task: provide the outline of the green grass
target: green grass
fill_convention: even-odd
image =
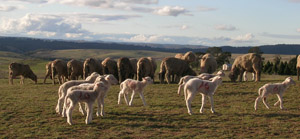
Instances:
[[[277,101],[277,96],[269,96],[268,101],[271,107],[271,110],[266,109],[260,101],[257,112],[253,107],[255,98],[258,96],[257,91],[259,87],[269,82],[280,82],[286,78],[286,76],[272,75],[262,75],[262,81],[257,83],[253,82],[231,83],[226,76],[223,83],[217,90],[214,96],[216,114],[211,114],[209,100],[205,106],[203,114],[199,114],[201,95],[197,94],[192,103],[193,116],[188,115],[184,99],[182,93],[179,97],[176,93],[178,85],[174,84],[169,85],[165,84],[154,84],[147,87],[144,94],[148,106],[144,107],[140,98],[136,95],[132,107],[126,106],[122,98],[122,105],[117,105],[117,98],[119,90],[119,85],[112,86],[105,100],[106,117],[96,117],[94,110],[92,123],[88,125],[84,124],[85,117],[80,114],[77,106],[73,114],[73,126],[68,125],[65,118],[61,117],[54,112],[58,97],[57,92],[59,85],[52,85],[48,79],[46,84],[41,84],[44,74],[46,61],[41,59],[33,59],[30,57],[18,54],[5,52],[0,52],[0,116],[0,138],[271,138],[300,138],[300,126],[299,128],[300,107],[299,102],[300,94],[298,90],[300,90],[299,82],[294,86],[289,87],[283,96],[285,111],[271,105]],[[25,85],[18,84],[19,79],[14,80],[15,85],[8,85],[7,75],[7,65],[12,61],[22,62],[30,65],[34,72],[38,75],[39,79],[36,85],[28,79],[25,79]]]
[[[260,101],[257,112],[253,107],[254,101],[257,96],[257,89],[264,84],[268,82],[280,82],[273,78],[273,80],[265,80],[257,83],[253,82],[233,83],[225,81],[218,89],[214,96],[216,113],[212,114],[209,109],[209,102],[205,107],[203,114],[199,114],[201,95],[197,95],[192,103],[193,116],[188,115],[183,95],[176,95],[178,85],[174,84],[169,85],[165,84],[154,84],[147,87],[145,91],[145,98],[148,106],[143,107],[141,99],[136,95],[132,107],[126,106],[122,98],[122,105],[117,105],[117,98],[119,86],[112,86],[105,101],[105,107],[106,117],[96,117],[94,112],[92,124],[86,125],[84,122],[85,117],[80,114],[77,106],[73,114],[73,126],[68,125],[65,119],[56,114],[54,110],[57,102],[57,93],[58,85],[46,84],[33,84],[33,82],[26,80],[25,85],[19,85],[16,80],[14,85],[8,85],[5,79],[0,79],[0,88],[2,89],[0,93],[0,120],[1,124],[0,129],[0,138],[15,138],[19,137],[38,138],[43,137],[66,138],[171,138],[208,138],[212,137],[225,138],[266,138],[270,137],[281,138],[300,138],[299,116],[299,81],[296,86],[291,86],[285,93],[283,97],[286,110],[281,110],[277,107],[272,106],[278,99],[274,96],[270,96],[267,101],[271,106],[270,110],[266,109]]]

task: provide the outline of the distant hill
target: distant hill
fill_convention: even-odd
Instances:
[[[57,40],[45,39],[27,38],[21,37],[0,37],[0,51],[6,51],[20,53],[26,53],[34,51],[45,50],[54,50],[77,49],[97,49],[120,50],[143,50],[165,52],[180,53],[184,53],[188,51],[199,52],[206,52],[208,46],[188,45],[164,44],[159,44],[137,43],[123,43],[105,42],[99,41],[95,42],[79,41]],[[293,55],[300,54],[300,44],[279,44],[277,45],[269,45],[259,46],[262,51],[266,54],[280,54]],[[224,52],[239,53],[247,53],[251,47],[241,47],[223,46],[221,47]]]

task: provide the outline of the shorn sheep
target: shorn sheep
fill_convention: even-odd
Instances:
[[[285,91],[289,86],[293,84],[295,85],[295,83],[291,77],[287,77],[282,83],[270,83],[266,84],[260,88],[259,88],[258,92],[259,96],[256,98],[254,106],[254,109],[257,110],[257,103],[262,99],[263,102],[267,109],[269,109],[269,107],[267,103],[266,102],[266,97],[270,94],[276,94],[278,98],[278,101],[273,105],[276,106],[280,103],[280,109],[284,109],[283,107],[283,103],[282,96]]]
[[[89,76],[85,79],[87,80],[73,80],[66,82],[59,87],[58,92],[58,97],[59,95],[58,102],[56,107],[56,111],[58,114],[62,114],[62,108],[63,104],[62,104],[64,101],[68,88],[70,88],[70,87],[84,83],[94,83],[94,82],[98,76],[101,76],[97,73],[95,72],[93,73]]]
[[[65,102],[66,102],[63,106],[67,108],[66,112],[67,116],[67,121],[70,125],[74,124],[72,122],[72,112],[74,108],[78,102],[83,102],[87,104],[87,112],[86,121],[85,119],[86,124],[89,124],[91,121],[92,120],[93,104],[100,94],[102,90],[104,90],[108,87],[102,82],[96,82],[94,87],[93,90],[68,90],[67,94],[65,98]]]
[[[26,65],[18,63],[12,62],[14,63],[12,63],[8,66],[9,70],[9,84],[13,84],[13,79],[17,77],[15,76],[21,76],[21,79],[20,84],[24,84],[24,78],[29,78],[35,82],[36,85],[37,83],[37,76],[34,74],[29,65]]]
[[[124,97],[125,101],[127,105],[132,106],[132,103],[135,93],[139,93],[140,96],[143,102],[144,106],[146,106],[146,103],[144,97],[143,92],[145,88],[148,84],[152,84],[153,83],[153,79],[152,81],[151,77],[146,77],[141,79],[143,80],[141,81],[140,81],[129,79],[126,80],[120,84],[120,90],[118,98],[118,104],[120,104],[122,94]],[[129,103],[128,102],[128,96],[129,92],[132,92],[131,99]]]
[[[179,85],[177,94],[180,95],[181,91],[184,86],[190,79],[197,78],[204,80],[210,80],[216,76],[224,77],[225,75],[224,71],[222,70],[219,71],[215,74],[213,74],[203,73],[197,76],[192,76],[188,75],[181,78],[178,84]]]
[[[189,114],[192,115],[191,104],[191,102],[194,97],[196,93],[200,92],[202,96],[202,105],[200,109],[200,113],[203,113],[203,109],[205,102],[205,96],[207,96],[210,98],[211,108],[211,112],[213,113],[215,112],[214,107],[213,95],[215,92],[218,86],[222,84],[222,79],[220,76],[216,76],[210,81],[198,79],[197,78],[189,80],[184,87],[184,92],[186,100],[186,104],[188,111]]]

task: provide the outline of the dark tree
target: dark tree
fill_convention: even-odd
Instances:
[[[220,47],[210,47],[207,49],[207,53],[209,53],[216,57],[218,57],[222,52],[222,48]]]
[[[248,51],[248,53],[255,53],[260,55],[264,53],[259,49],[261,48],[258,47],[251,47]]]

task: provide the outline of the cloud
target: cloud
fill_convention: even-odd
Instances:
[[[202,12],[212,11],[216,11],[217,9],[216,8],[212,8],[201,6],[200,7],[199,5],[198,10]]]
[[[96,14],[88,14],[80,13],[76,13],[74,14],[66,14],[62,16],[65,16],[65,18],[68,18],[76,21],[83,22],[100,23],[99,22],[107,21],[124,20],[128,20],[132,18],[138,18],[142,16],[136,15],[112,15]]]
[[[284,39],[292,39],[299,40],[300,36],[300,35],[293,35],[279,34],[275,34],[264,32],[265,33],[261,33],[261,35],[267,37],[271,38]]]
[[[155,14],[163,16],[178,16],[182,14],[187,15],[188,15],[188,11],[185,8],[177,6],[173,7],[169,6],[165,6],[161,8],[158,8],[155,10],[154,11]]]
[[[119,40],[127,42],[138,42],[149,43],[162,42],[166,42],[171,43],[169,42],[174,42],[174,40],[168,37],[164,36],[154,35],[149,35],[140,34],[133,36],[129,38],[120,38]]]
[[[254,37],[255,36],[251,33],[248,33],[244,35],[240,35],[234,38],[231,39],[234,41],[242,42],[247,41],[251,41]]]
[[[232,31],[237,30],[237,28],[231,25],[217,25],[216,24],[215,29],[219,30],[228,31]]]
[[[300,0],[288,0],[289,2],[300,3]]]
[[[181,30],[185,30],[189,28],[187,25],[182,25],[181,28]]]
[[[298,32],[300,33],[300,28],[298,28],[297,31]]]
[[[21,8],[19,7],[21,6],[12,6],[4,5],[0,5],[0,12],[8,12],[13,11]]]
[[[1,0],[4,1],[10,1],[8,2],[15,1],[21,2],[34,3],[41,3],[39,4],[43,3],[47,3],[49,1],[47,0]]]

